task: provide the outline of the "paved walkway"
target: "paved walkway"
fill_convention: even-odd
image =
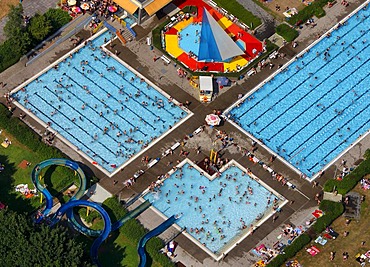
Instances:
[[[56,1],[54,0],[25,0],[21,2],[24,10],[24,14],[31,17],[32,16],[37,13],[43,14],[44,13],[50,8],[54,8],[56,5]],[[0,42],[2,42],[6,40],[3,29],[6,23],[7,19],[5,16],[4,18],[0,20]]]
[[[239,93],[247,93],[255,86],[273,73],[277,69],[267,69],[248,79],[240,81],[234,86],[229,89],[228,94],[222,94],[210,104],[204,105],[197,101],[195,90],[188,88],[188,84],[179,78],[173,65],[165,66],[159,62],[154,64],[151,56],[159,51],[149,52],[149,48],[145,44],[145,38],[150,30],[142,30],[137,42],[124,47],[116,40],[113,49],[117,49],[120,57],[171,95],[181,102],[191,101],[190,110],[196,114],[145,153],[151,158],[155,158],[174,143],[183,139],[185,135],[190,133],[204,123],[205,115],[216,109],[223,110],[235,102]],[[290,179],[309,199],[304,196],[297,191],[290,190],[273,179],[263,168],[248,161],[242,154],[231,147],[225,151],[224,157],[235,159],[245,167],[250,169],[266,183],[288,199],[293,199],[294,203],[285,207],[275,223],[265,223],[251,236],[246,239],[237,247],[229,253],[223,262],[217,263],[181,234],[176,239],[184,250],[178,253],[178,259],[190,266],[244,266],[256,259],[248,252],[260,242],[271,242],[274,238],[269,235],[281,224],[289,222],[294,223],[295,218],[307,213],[315,206],[314,196],[321,188],[314,188],[284,164],[277,159],[271,164],[272,168]],[[145,169],[145,165],[140,162],[140,157],[113,178],[120,182],[113,185],[113,180],[104,176],[91,163],[84,160],[74,151],[62,143],[57,141],[55,145],[73,159],[81,162],[101,180],[100,184],[107,190],[116,195],[120,194],[123,199],[129,199],[141,193],[149,184],[157,179],[158,175],[165,173],[170,167],[166,165],[170,161],[182,160],[177,151],[171,156],[165,158],[139,178],[136,184],[130,189],[124,188],[122,182],[129,178],[139,169]],[[8,86],[1,90],[0,94],[4,94],[6,90],[10,90],[36,73],[64,54],[72,48],[71,43],[67,40],[25,69],[24,62],[20,62],[0,74],[0,80],[5,82]],[[285,48],[293,56],[314,40],[317,33],[321,33],[336,23],[339,17],[345,16],[360,3],[351,1],[350,8],[342,9],[339,3],[337,9],[330,9],[327,16],[318,21],[318,26],[312,29],[304,27],[299,38],[300,46],[296,49],[292,49],[290,45]],[[361,158],[365,149],[370,143],[370,136],[367,136],[362,142],[351,149],[344,157],[350,166]],[[227,122],[219,128],[233,136],[237,143],[249,149],[251,140]],[[197,144],[197,138],[185,144],[185,149],[191,151],[189,158],[194,161],[206,156],[208,152],[204,142],[205,152],[198,155],[195,151]],[[144,225],[150,228],[154,228],[153,222],[160,222],[150,213],[143,213],[140,218]],[[264,148],[258,148],[256,156],[267,163],[270,155]],[[335,164],[319,180],[320,184],[333,177],[336,169]],[[44,130],[36,123],[27,117],[27,122],[38,131]],[[277,59],[283,62],[288,59]],[[16,110],[15,115],[20,111]]]
[[[275,30],[275,27],[279,24],[275,19],[273,16],[266,12],[266,11],[251,0],[236,0],[242,5],[243,5],[245,9],[249,11],[254,15],[258,17],[262,20],[263,25],[258,28],[256,32],[256,36],[261,40],[262,40],[269,37],[274,34]]]

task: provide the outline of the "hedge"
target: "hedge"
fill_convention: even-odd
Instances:
[[[306,7],[300,11],[295,15],[287,19],[288,23],[292,25],[297,25],[298,22],[305,22],[310,18],[314,16],[320,18],[326,15],[326,13],[323,8],[328,2],[332,2],[336,0],[316,0]]]
[[[234,0],[215,0],[213,1],[217,3],[217,5],[227,10],[228,11],[242,22],[252,29],[252,30],[262,24],[261,19],[258,17],[254,15],[249,11],[244,8],[238,1]]]
[[[344,207],[342,203],[335,202],[327,200],[323,200],[320,204],[319,208],[323,211],[324,211],[325,215],[317,219],[314,225],[313,224],[313,228],[316,233],[316,234],[320,234],[322,232],[337,218],[344,212]]]
[[[294,240],[291,245],[287,246],[284,250],[283,254],[280,254],[276,257],[269,263],[266,265],[269,267],[280,267],[284,262],[290,258],[291,258],[304,247],[311,242],[311,238],[307,233],[303,233]]]
[[[367,157],[363,162],[350,173],[343,178],[342,180],[338,180],[332,179],[327,181],[324,186],[324,191],[329,192],[334,192],[334,188],[339,194],[344,195],[346,194],[353,189],[364,176],[370,173],[370,157]]]
[[[319,234],[337,218],[344,212],[344,206],[340,203],[334,202],[327,200],[323,200],[320,204],[319,208],[326,214],[319,218],[318,218],[314,225],[313,224],[314,236]],[[280,254],[271,261],[267,266],[270,267],[278,267],[282,265],[289,259],[295,256],[295,254],[311,242],[312,238],[308,233],[304,233],[298,237],[293,241],[291,245],[287,246],[284,250],[283,254]]]
[[[276,27],[276,33],[283,37],[287,42],[290,42],[297,38],[299,34],[297,30],[296,30],[290,26],[284,23],[282,23]]]

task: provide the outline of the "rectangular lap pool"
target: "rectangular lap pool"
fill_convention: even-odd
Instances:
[[[122,165],[126,164],[150,146],[162,136],[168,133],[186,119],[191,113],[168,95],[138,73],[122,62],[102,46],[110,40],[109,32],[105,32],[93,40],[88,41],[48,68],[14,90],[11,95],[17,102],[16,104],[46,127],[57,133],[58,137],[73,147],[93,163],[100,166],[105,173],[111,177]]]
[[[367,133],[370,127],[370,86],[370,21],[368,8],[364,8],[353,14],[348,20],[339,24],[314,45],[299,55],[286,66],[281,69],[278,74],[269,79],[226,111],[225,116],[231,121],[253,136],[286,161],[300,173],[310,179],[327,167],[343,153]]]
[[[182,228],[186,228],[187,235],[204,250],[216,259],[226,253],[249,234],[252,228],[260,225],[273,214],[274,210],[280,209],[286,202],[284,197],[280,195],[234,161],[232,161],[222,171],[221,175],[212,179],[189,160],[185,160],[177,166],[176,170],[160,185],[147,193],[144,198],[153,202],[154,207],[167,217],[174,215],[180,215],[177,224]]]

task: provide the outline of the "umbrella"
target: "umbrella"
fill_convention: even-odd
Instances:
[[[75,0],[68,0],[67,2],[69,6],[73,6],[76,5],[77,1]]]
[[[83,3],[80,5],[81,9],[86,10],[88,10],[90,7],[88,3]]]
[[[112,5],[108,7],[109,12],[110,12],[114,13],[117,12],[118,8],[115,6]]]
[[[75,13],[80,13],[81,12],[81,8],[76,6],[72,8],[72,11]]]
[[[226,77],[218,77],[216,80],[217,83],[221,86],[228,86],[230,82],[230,80]]]
[[[206,121],[208,125],[213,126],[219,125],[221,121],[221,119],[218,115],[212,114],[210,114],[206,116],[205,121]]]

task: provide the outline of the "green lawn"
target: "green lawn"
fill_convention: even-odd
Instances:
[[[29,212],[39,207],[40,205],[40,197],[35,197],[28,199],[24,198],[21,193],[15,191],[15,186],[19,184],[27,184],[30,189],[34,188],[31,182],[31,178],[30,176],[33,166],[43,160],[37,153],[20,143],[11,135],[4,131],[0,135],[0,143],[7,137],[13,143],[7,148],[0,146],[0,162],[5,166],[5,170],[0,173],[0,201],[8,205],[10,209],[20,212]],[[43,182],[46,183],[49,190],[53,196],[58,195],[58,192],[74,182],[79,186],[79,179],[72,171],[67,168],[56,166],[51,166],[43,172]],[[23,160],[30,162],[31,166],[24,169],[20,168],[19,165]]]

